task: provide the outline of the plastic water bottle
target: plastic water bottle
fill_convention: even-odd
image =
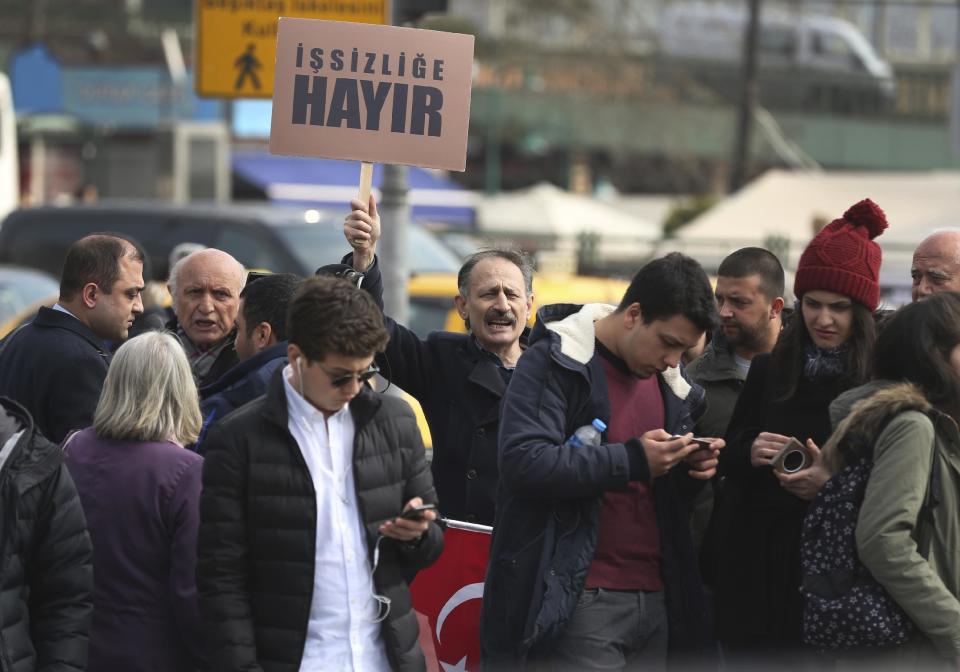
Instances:
[[[580,427],[567,439],[566,444],[573,447],[594,446],[599,446],[601,443],[601,435],[606,430],[607,426],[601,419],[595,418],[590,425],[585,425]]]

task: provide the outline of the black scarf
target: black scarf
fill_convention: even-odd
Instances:
[[[807,341],[804,352],[805,359],[803,373],[804,377],[809,381],[815,383],[827,382],[840,377],[845,371],[845,358],[850,345],[846,342],[833,348],[825,349],[817,347],[814,343]]]

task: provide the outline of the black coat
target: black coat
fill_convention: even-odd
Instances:
[[[497,446],[501,401],[507,387],[494,356],[481,350],[472,335],[437,331],[422,340],[412,331],[385,315],[385,323],[391,337],[386,349],[377,359],[382,375],[417,399],[421,405],[429,427],[433,445],[432,472],[442,515],[451,519],[493,525],[498,481]],[[362,287],[371,294],[382,308],[382,281],[377,262],[367,272]],[[344,261],[350,263],[350,254]]]
[[[0,470],[0,627],[0,668],[6,672],[67,672],[84,670],[87,662],[88,635],[93,607],[92,549],[80,500],[59,448],[42,437],[23,408],[8,399],[0,399],[1,415],[14,419],[24,431]],[[5,431],[0,436],[0,450],[13,432]]]
[[[198,586],[210,660],[217,671],[260,670],[267,672],[297,672],[304,648],[314,581],[316,502],[312,480],[297,443],[288,430],[287,404],[281,370],[276,372],[266,395],[237,410],[212,427],[206,440],[199,545]],[[356,428],[353,469],[361,519],[364,524],[371,561],[380,523],[397,515],[408,500],[418,495],[426,502],[437,502],[416,423],[408,405],[399,398],[380,395],[366,388],[349,404]],[[381,544],[381,558],[373,579],[378,593],[392,599],[391,609],[381,628],[388,657],[394,670],[423,670],[426,664],[418,643],[419,630],[405,577],[437,560],[443,547],[442,531],[433,523],[417,547],[386,539]]]
[[[70,430],[84,428],[91,425],[111,357],[105,343],[80,321],[70,315],[42,306],[33,322],[17,330],[5,339],[0,357],[0,395],[15,399],[28,410],[40,432],[54,443],[60,443]]]
[[[626,489],[631,478],[632,452],[641,467],[636,479],[651,485],[661,544],[661,572],[664,585],[671,658],[691,664],[704,661],[708,637],[702,589],[688,523],[688,505],[704,483],[691,477],[683,463],[652,481],[642,446],[605,441],[593,450],[572,449],[564,442],[577,428],[599,418],[609,423],[611,413],[601,356],[595,353],[584,362],[561,351],[561,337],[542,326],[577,311],[580,306],[554,305],[541,308],[528,351],[521,358],[505,398],[500,434],[501,487],[482,604],[481,645],[485,669],[500,671],[519,667],[549,653],[576,609],[596,548],[604,492]],[[690,431],[703,408],[703,390],[687,381],[681,370],[669,370],[659,377],[666,431],[680,435]],[[593,343],[592,321],[586,339]]]
[[[705,551],[704,574],[716,584],[717,628],[720,639],[735,646],[758,650],[800,646],[802,605],[800,586],[799,548],[801,527],[808,503],[783,489],[770,468],[754,468],[750,462],[750,447],[761,430],[794,437],[805,443],[809,437],[821,448],[832,431],[827,407],[845,387],[840,382],[812,383],[801,377],[792,398],[775,402],[777,372],[768,353],[755,357],[731,419],[726,438],[727,444],[720,456],[719,476],[722,480]]]

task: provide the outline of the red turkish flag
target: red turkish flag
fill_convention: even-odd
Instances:
[[[448,521],[444,551],[436,563],[418,573],[410,588],[415,610],[426,616],[436,655],[435,667],[429,659],[429,646],[423,647],[428,656],[428,668],[442,672],[463,672],[480,670],[479,626],[482,594],[492,531],[492,527]]]

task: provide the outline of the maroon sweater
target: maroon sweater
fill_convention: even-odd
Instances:
[[[586,579],[586,587],[625,590],[661,591],[663,587],[660,571],[660,550],[659,533],[651,488],[644,483],[632,481],[627,491],[604,493],[597,548]],[[662,428],[664,423],[663,401],[657,376],[642,380],[630,373],[624,362],[611,353],[598,342],[597,347],[602,358],[611,410],[611,417],[607,432],[607,442],[624,442],[631,438],[638,438],[647,431]]]

